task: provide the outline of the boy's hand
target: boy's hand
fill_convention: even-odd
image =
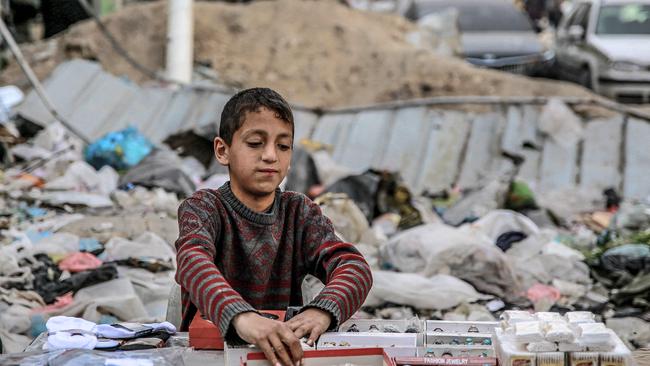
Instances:
[[[291,319],[287,323],[294,334],[299,339],[305,336],[309,336],[307,343],[308,345],[313,346],[318,337],[328,329],[332,320],[332,316],[328,313],[322,310],[314,308],[309,308]]]
[[[299,339],[294,334],[287,324],[282,322],[266,318],[254,312],[246,312],[235,316],[232,323],[239,336],[245,341],[259,347],[264,353],[268,361],[275,366],[299,366],[302,360],[303,354]]]

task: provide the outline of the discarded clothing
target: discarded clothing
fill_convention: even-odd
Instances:
[[[88,253],[84,253],[78,252],[70,255],[63,259],[59,264],[59,268],[64,271],[68,271],[73,273],[80,272],[88,270],[96,269],[102,265],[102,261],[100,260],[92,254]]]
[[[104,338],[119,339],[126,339],[133,338],[138,336],[138,331],[136,330],[138,324],[125,323],[119,324],[100,324],[96,326],[96,331],[97,335]],[[143,327],[150,328],[150,332],[146,333],[146,335],[152,332],[165,332],[169,334],[175,334],[177,330],[175,326],[168,322],[163,322],[161,323],[151,323],[141,324]]]
[[[523,240],[527,238],[527,235],[524,233],[516,231],[512,231],[501,234],[497,239],[495,245],[505,252],[512,247],[512,245]]]
[[[44,301],[48,304],[53,303],[57,297],[69,292],[76,292],[85,287],[104,282],[109,281],[116,278],[118,273],[116,267],[111,265],[104,265],[95,269],[81,272],[74,274],[70,277],[62,281],[57,280],[59,276],[51,276],[46,273],[41,275],[39,287],[35,285],[36,291],[42,296]],[[46,270],[52,270],[51,267]]]

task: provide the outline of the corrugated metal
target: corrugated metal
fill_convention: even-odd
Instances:
[[[484,179],[497,173],[504,162],[502,151],[525,158],[518,175],[540,191],[577,186],[602,188],[614,187],[630,198],[644,198],[650,195],[650,156],[646,147],[650,137],[650,123],[637,119],[626,119],[621,115],[609,120],[584,121],[586,134],[578,146],[565,147],[544,136],[537,128],[541,109],[539,105],[496,103],[487,112],[475,113],[441,109],[431,105],[402,105],[327,113],[320,115],[308,110],[295,110],[296,141],[307,138],[331,145],[333,160],[359,173],[371,167],[399,171],[412,190],[435,192],[455,186],[470,188],[479,185]],[[45,83],[46,89],[62,115],[91,140],[129,125],[135,125],[154,142],[159,143],[173,133],[218,122],[222,109],[230,95],[208,89],[141,87],[103,72],[96,63],[78,60],[62,63]],[[31,92],[18,110],[21,115],[35,122],[47,125],[52,119],[35,94]]]

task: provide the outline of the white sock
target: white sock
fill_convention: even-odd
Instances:
[[[67,330],[81,330],[89,332],[94,332],[96,325],[95,323],[80,318],[61,316],[55,316],[48,319],[46,323],[46,327],[49,332],[55,332]]]
[[[86,333],[80,333],[64,331],[59,331],[48,336],[47,341],[42,348],[46,350],[71,349],[94,349],[98,341],[96,336]]]

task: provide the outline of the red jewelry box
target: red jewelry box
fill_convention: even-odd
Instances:
[[[215,324],[206,318],[205,318],[197,311],[189,327],[189,340],[190,346],[196,349],[213,350],[224,350],[224,338]],[[286,311],[270,310],[264,310],[259,313],[279,320],[284,321]]]

